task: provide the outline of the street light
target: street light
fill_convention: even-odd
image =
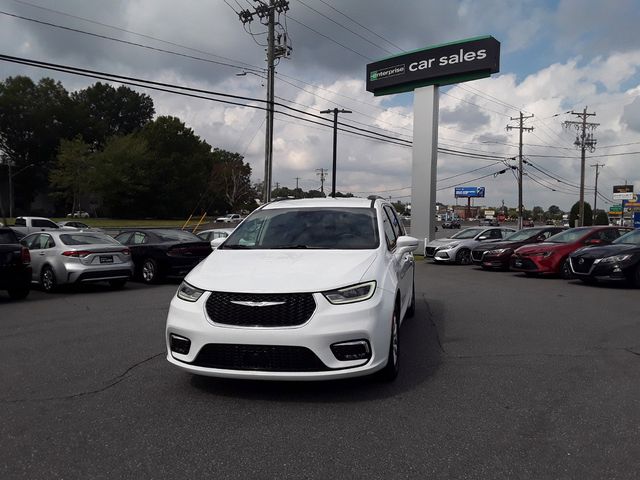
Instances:
[[[352,111],[341,109],[335,108],[331,110],[324,110],[319,113],[323,114],[332,113],[334,114],[333,135],[333,157],[332,180],[332,191],[331,196],[335,198],[336,190],[336,178],[337,156],[337,125],[338,113],[352,113]]]

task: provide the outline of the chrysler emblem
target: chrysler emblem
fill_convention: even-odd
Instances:
[[[229,302],[231,303],[249,307],[263,307],[281,305],[286,303],[285,301],[277,302],[261,301],[263,302],[245,301],[233,301],[233,300]]]

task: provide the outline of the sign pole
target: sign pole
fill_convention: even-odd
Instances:
[[[426,244],[435,238],[434,207],[436,203],[437,142],[438,132],[439,90],[438,86],[431,85],[414,90],[414,110],[412,164],[412,212],[411,235],[421,241],[417,251],[423,251]]]

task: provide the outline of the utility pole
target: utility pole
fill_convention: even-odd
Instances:
[[[321,193],[324,193],[324,183],[326,174],[328,171],[328,169],[322,168],[318,169],[316,169],[316,175],[320,176],[321,186]]]
[[[519,126],[506,126],[507,130],[518,129],[519,131],[519,156],[518,179],[518,228],[522,230],[523,218],[523,192],[522,188],[523,178],[523,131],[533,131],[534,127],[524,127],[524,120],[535,117],[534,115],[524,116],[522,112],[520,112],[519,118],[510,117],[512,121],[519,121]]]
[[[593,222],[592,222],[595,226],[596,212],[596,208],[598,192],[598,184],[599,168],[602,167],[604,168],[606,166],[603,164],[599,164],[597,163],[589,166],[597,168],[596,169],[595,179],[595,183],[594,204],[592,213],[593,217]]]
[[[300,177],[296,177],[294,178],[296,181],[296,191],[299,187],[299,183]]]
[[[285,0],[255,0],[256,5],[253,10],[247,9],[237,12],[241,22],[245,25],[253,21],[253,17],[257,16],[261,24],[267,26],[267,42],[266,46],[267,58],[267,98],[265,140],[265,159],[263,195],[263,202],[268,203],[271,199],[272,170],[273,156],[273,129],[274,107],[274,81],[275,61],[282,57],[288,57],[292,50],[286,30],[279,20],[280,15],[289,10],[289,2]],[[276,27],[280,28],[276,36]],[[276,12],[279,16],[276,22]],[[256,35],[251,33],[255,40]]]
[[[574,145],[581,149],[581,168],[580,191],[579,208],[580,226],[584,226],[584,194],[585,172],[585,160],[587,148],[591,152],[595,151],[595,146],[597,142],[593,137],[593,133],[587,133],[587,130],[595,130],[599,123],[587,123],[587,116],[596,116],[596,113],[587,113],[587,107],[585,107],[582,113],[571,111],[570,113],[579,117],[582,121],[568,121],[562,122],[565,128],[575,127],[578,132]]]
[[[332,190],[331,197],[335,198],[336,190],[336,180],[337,158],[337,135],[338,117],[338,113],[352,113],[352,111],[341,109],[335,108],[331,110],[324,110],[319,113],[323,114],[332,113],[334,114],[333,131],[333,158],[332,181]]]

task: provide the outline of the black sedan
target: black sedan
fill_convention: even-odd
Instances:
[[[30,253],[26,247],[20,244],[17,236],[13,230],[7,227],[0,227],[0,290],[7,290],[11,299],[21,299],[26,297],[30,291],[31,279],[32,271]]]
[[[461,225],[459,221],[457,220],[452,220],[448,221],[443,221],[441,225],[443,229],[460,229]]]
[[[135,269],[135,276],[146,283],[155,283],[166,277],[181,277],[185,275],[202,260],[208,256],[212,250],[209,242],[204,241],[192,233],[180,230],[162,229],[140,229],[123,232],[114,238],[121,243],[130,247]]]
[[[545,227],[527,228],[513,233],[501,241],[493,242],[486,242],[479,245],[472,250],[471,255],[473,263],[487,269],[501,269],[508,270],[509,266],[510,258],[516,249],[524,245],[545,241],[550,237],[566,229],[564,227],[546,226]]]
[[[570,265],[573,275],[586,283],[595,283],[600,280],[625,281],[640,289],[640,229],[635,229],[623,235],[608,245],[600,246],[593,246],[577,250],[570,255]]]

